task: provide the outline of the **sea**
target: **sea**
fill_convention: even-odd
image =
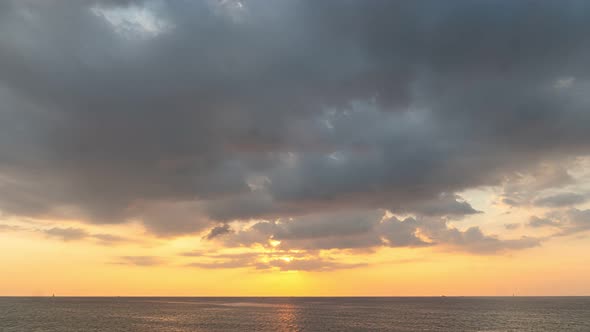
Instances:
[[[94,331],[127,332],[165,331],[169,332],[250,331],[483,331],[489,332],[506,331],[577,331],[590,332],[590,297],[338,297],[334,298],[320,297],[188,298],[140,297],[0,297],[0,332],[90,332]]]

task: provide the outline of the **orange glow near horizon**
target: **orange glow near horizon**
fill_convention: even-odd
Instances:
[[[76,221],[24,220],[6,218],[0,221],[6,228],[0,232],[0,296],[45,296],[53,294],[64,296],[441,296],[493,296],[590,295],[590,264],[590,244],[587,231],[568,236],[556,236],[532,248],[493,253],[469,253],[450,246],[439,246],[328,250],[282,249],[280,240],[269,239],[267,246],[240,247],[228,248],[221,242],[204,240],[204,234],[159,238],[149,233],[138,223],[115,225],[94,225]],[[548,234],[546,229],[533,229],[524,225],[510,231],[504,226],[509,222],[521,223],[530,214],[542,215],[543,211],[510,209],[498,203],[493,190],[474,190],[462,194],[478,209],[486,212],[450,222],[451,226],[463,230],[476,225],[489,234],[516,239],[526,236],[544,237]],[[49,235],[43,231],[55,227],[66,229],[84,229],[85,233],[63,238]],[[125,241],[99,236],[95,234],[114,234]],[[313,265],[309,257],[320,260],[326,265]]]
[[[590,295],[588,256],[588,244],[586,238],[576,238],[565,241],[551,240],[541,247],[500,255],[475,255],[443,251],[433,248],[411,249],[383,249],[373,253],[330,253],[342,261],[367,262],[362,267],[328,271],[302,271],[258,270],[252,267],[232,268],[200,268],[186,265],[201,258],[177,256],[192,242],[189,238],[167,241],[146,246],[125,245],[109,247],[75,241],[63,242],[31,236],[17,236],[5,233],[0,235],[0,261],[3,267],[0,288],[0,294],[10,296],[45,296],[55,294],[65,296],[328,296],[395,296],[482,295],[499,296],[515,294],[522,295]],[[142,266],[117,263],[115,257],[147,254],[163,258],[166,263]],[[295,258],[285,255],[277,258],[288,264]],[[248,252],[243,248],[238,252]]]

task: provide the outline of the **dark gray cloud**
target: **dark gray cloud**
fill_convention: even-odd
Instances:
[[[242,246],[249,247],[257,245],[284,250],[302,249],[311,250],[374,248],[385,246],[392,247],[416,247],[437,246],[448,249],[478,254],[491,254],[534,247],[541,245],[541,239],[529,237],[524,237],[517,239],[501,239],[496,236],[484,234],[479,227],[471,227],[464,231],[448,225],[447,220],[434,218],[408,218],[401,220],[395,217],[383,218],[377,212],[353,213],[320,215],[316,216],[320,221],[314,221],[306,217],[284,221],[261,221],[243,230],[233,233],[219,236],[226,246]]]
[[[587,195],[580,194],[576,193],[563,193],[554,195],[540,198],[534,201],[534,205],[549,207],[557,207],[570,206],[574,205],[581,204],[587,201],[588,199]]]
[[[394,207],[394,210],[399,211],[404,211],[404,210],[427,216],[438,216],[461,217],[474,214],[482,213],[482,211],[475,210],[471,205],[459,196],[446,193],[443,193],[434,199],[429,201],[421,201],[412,205],[411,203],[404,206]]]
[[[281,242],[278,248],[286,250],[299,248],[311,250],[341,248],[362,248],[380,245],[381,241],[375,229],[380,221],[383,211],[345,211],[338,213],[326,213],[279,221],[260,221],[246,229],[219,238],[228,246],[248,246],[259,244],[270,247],[272,244],[268,241],[272,240]]]
[[[213,224],[211,220],[201,212],[198,203],[183,201],[178,202],[136,202],[128,211],[129,216],[142,221],[146,228],[153,233],[163,236],[171,236],[195,233]]]
[[[97,224],[140,220],[150,232],[162,236],[201,233],[224,221],[266,219],[248,230],[212,238],[236,237],[235,243],[263,242],[271,236],[290,248],[364,248],[382,245],[419,246],[442,243],[484,253],[535,246],[535,239],[503,240],[483,234],[478,227],[463,231],[448,227],[446,222],[479,212],[456,193],[486,185],[505,185],[504,201],[512,205],[529,204],[540,198],[529,193],[573,183],[561,161],[590,153],[589,55],[590,3],[583,1],[412,1],[245,1],[242,8],[229,1],[56,1],[49,4],[35,1],[5,1],[0,6],[0,210],[6,214],[52,219],[73,217]],[[417,216],[402,222],[357,216],[365,211],[383,209]],[[67,239],[88,236],[72,230],[54,230],[55,236]],[[428,230],[433,242],[424,242],[414,230]],[[331,211],[346,211],[330,220]],[[520,181],[527,173],[537,180]],[[210,235],[226,231],[223,225]]]
[[[205,239],[210,240],[221,235],[226,234],[231,232],[231,227],[227,224],[222,224],[224,225],[217,226],[211,229],[207,235],[206,234]]]

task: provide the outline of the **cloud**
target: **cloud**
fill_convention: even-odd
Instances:
[[[100,244],[105,245],[113,245],[130,242],[131,241],[127,238],[121,236],[110,234],[92,234],[91,237],[98,241]]]
[[[366,266],[366,263],[345,263],[337,261],[333,259],[323,258],[315,254],[285,251],[273,251],[275,252],[258,253],[254,252],[235,254],[225,254],[199,255],[206,260],[189,263],[188,266],[207,269],[230,268],[252,268],[261,270],[272,269],[283,271],[327,271],[345,269],[349,269]]]
[[[231,233],[232,230],[228,224],[222,224],[224,225],[217,226],[211,229],[208,233],[204,238],[208,240],[210,240],[216,237],[220,236],[224,234]]]
[[[524,237],[517,239],[501,239],[496,236],[486,235],[477,227],[471,227],[463,231],[448,225],[448,220],[433,218],[408,218],[401,220],[394,216],[388,217],[383,217],[383,213],[378,211],[368,211],[352,213],[348,212],[318,216],[316,221],[309,218],[299,218],[283,221],[264,221],[258,222],[240,231],[220,236],[218,240],[223,241],[224,245],[231,247],[239,246],[250,247],[260,245],[269,248],[274,248],[282,250],[311,250],[350,249],[388,247],[422,247],[433,246],[478,254],[491,254],[534,247],[541,245],[541,239],[529,237]]]
[[[63,227],[54,227],[47,229],[39,229],[38,232],[42,233],[48,237],[61,240],[65,242],[83,240],[88,239],[95,240],[98,244],[108,246],[132,242],[128,238],[112,234],[102,233],[93,234],[82,228],[70,227],[65,228]]]
[[[384,211],[344,211],[337,213],[326,213],[318,215],[300,217],[288,220],[268,221],[260,221],[245,229],[220,237],[224,244],[230,246],[251,246],[255,244],[270,246],[269,240],[280,241],[280,249],[311,249],[356,248],[370,247],[378,245],[382,242],[374,230],[383,215]]]
[[[458,195],[445,193],[441,193],[438,197],[430,201],[421,201],[414,206],[410,205],[402,206],[394,210],[401,211],[405,210],[427,216],[441,216],[462,217],[475,214],[482,213],[482,211],[477,211],[467,202]]]
[[[514,174],[507,178],[502,185],[503,189],[502,198],[502,202],[511,206],[526,206],[530,205],[545,206],[557,206],[575,202],[579,198],[573,197],[577,194],[569,193],[551,193],[552,190],[556,190],[575,183],[576,181],[571,175],[564,164],[568,163],[545,162],[527,171]],[[549,194],[545,194],[548,190]]]
[[[279,260],[274,260],[268,263],[268,267],[277,267],[283,271],[297,270],[308,271],[328,271],[345,269],[349,269],[367,266],[369,264],[363,263],[347,263],[337,262],[333,260],[319,259],[303,259],[285,260],[277,259]]]
[[[119,256],[113,264],[123,265],[138,266],[155,266],[164,264],[166,261],[162,258],[154,256]]]
[[[590,4],[580,1],[538,1],[534,6],[524,2],[498,1],[475,4],[471,1],[272,1],[253,0],[241,4],[203,1],[68,1],[6,1],[0,4],[0,186],[0,211],[9,215],[58,220],[73,218],[97,225],[139,221],[154,235],[166,237],[200,233],[221,226],[208,235],[229,245],[263,243],[274,237],[286,248],[370,248],[378,246],[455,246],[471,252],[498,252],[537,245],[534,239],[506,240],[488,235],[479,229],[457,230],[446,222],[479,213],[459,192],[484,186],[503,186],[503,202],[513,205],[565,206],[573,197],[553,197],[545,191],[576,184],[566,166],[568,160],[590,153],[589,73],[587,63],[589,51]],[[67,241],[94,236],[81,230],[56,228],[47,234]],[[413,218],[383,220],[358,214],[385,210]],[[253,221],[256,226],[230,234],[222,224]]]
[[[188,266],[207,269],[211,269],[224,268],[228,269],[239,268],[267,268],[267,266],[260,262],[261,259],[275,256],[271,253],[267,254],[255,253],[224,254],[202,254],[196,255],[192,254],[188,255],[185,252],[184,256],[189,256],[194,257],[198,256],[202,259],[188,264]]]
[[[494,254],[514,250],[518,250],[536,247],[541,245],[541,239],[530,237],[522,237],[518,239],[514,239],[502,240],[494,236],[485,235],[479,227],[471,227],[464,231],[461,231],[453,228],[446,230],[441,234],[439,232],[439,239],[446,242],[450,247],[462,251],[466,251],[478,254]]]
[[[141,220],[148,230],[153,233],[162,236],[171,236],[195,233],[201,231],[212,224],[211,220],[202,213],[198,203],[187,201],[161,202],[156,202],[140,201],[133,204],[132,208],[128,209],[130,215],[134,215],[134,218]]]
[[[566,235],[573,234],[590,230],[590,209],[583,210],[572,208],[566,212],[565,218],[566,222],[566,226],[562,228],[562,232],[561,235]]]
[[[20,226],[15,225],[1,224],[0,225],[0,233],[5,232],[14,232],[24,230],[24,228]]]
[[[574,193],[562,193],[554,195],[540,198],[534,201],[534,205],[549,207],[560,207],[581,204],[587,201],[588,199],[587,195],[585,195]]]
[[[549,212],[545,217],[541,218],[536,216],[532,216],[528,224],[531,227],[552,227],[559,230],[552,236],[565,236],[584,232],[590,230],[590,209],[582,210],[574,208],[571,208],[565,211],[561,210]]]
[[[41,231],[49,237],[53,237],[67,242],[67,241],[80,240],[85,238],[89,236],[89,235],[85,230],[77,228],[71,228],[73,227],[65,228],[56,227]]]
[[[403,221],[393,217],[380,223],[378,227],[378,231],[380,238],[387,246],[394,247],[415,247],[428,246],[433,243],[428,242],[418,236],[418,231],[422,226],[421,222],[413,218],[407,218]]]
[[[504,224],[505,228],[508,230],[514,230],[520,228],[521,225],[518,223],[511,223],[507,224]]]

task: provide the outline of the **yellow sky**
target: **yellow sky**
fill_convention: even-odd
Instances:
[[[484,233],[503,239],[516,239],[526,236],[546,239],[538,247],[482,254],[465,251],[447,244],[419,248],[387,247],[358,250],[322,250],[314,252],[311,256],[347,265],[343,268],[321,270],[290,267],[305,251],[276,251],[270,246],[228,248],[221,243],[202,239],[206,233],[164,238],[152,235],[139,223],[100,225],[76,221],[65,221],[3,217],[0,222],[5,227],[0,232],[0,295],[43,296],[54,294],[66,296],[307,296],[390,296],[487,295],[492,296],[513,295],[590,295],[590,232],[578,232],[565,236],[555,236],[552,228],[534,228],[527,225],[530,216],[548,214],[553,208],[505,205],[500,199],[503,188],[495,187],[467,191],[460,194],[480,213],[458,220],[450,221],[449,225],[463,231],[472,226],[480,227]],[[222,257],[234,258],[256,253],[254,261],[282,260],[284,268],[257,269],[255,265],[238,263],[231,267],[213,264],[206,268],[199,264],[214,263]],[[53,236],[46,230],[53,228],[83,230],[85,235],[75,235],[68,238]],[[124,241],[106,241],[91,234],[108,234],[120,237]],[[570,172],[579,179],[587,179],[587,167]],[[581,210],[590,208],[588,203],[576,207]],[[506,224],[517,224],[515,229],[507,229]],[[578,189],[585,189],[583,180]]]
[[[202,261],[202,257],[181,255],[198,249],[204,252],[240,253],[269,250],[258,248],[224,249],[201,240],[201,235],[162,239],[152,237],[136,225],[119,225],[96,228],[135,239],[116,245],[106,245],[85,239],[67,241],[51,238],[30,230],[6,231],[0,233],[0,263],[2,267],[0,290],[1,295],[48,295],[139,296],[144,295],[189,296],[320,296],[371,295],[375,296],[504,295],[590,295],[590,242],[586,233],[565,237],[556,237],[543,243],[540,247],[489,255],[467,254],[443,247],[411,248],[383,248],[373,252],[323,251],[321,255],[350,263],[364,263],[359,267],[324,271],[281,271],[277,269],[258,270],[253,267],[231,268],[203,268],[186,266],[191,263]],[[476,216],[477,220],[466,220],[461,227],[476,223],[488,230],[499,230],[503,224],[522,218],[517,212],[495,220],[502,207],[490,208],[487,213]],[[156,261],[143,264],[129,264],[120,261],[120,257],[156,257]],[[474,206],[487,202],[485,193],[471,192]],[[81,224],[63,222],[63,226],[90,226]],[[26,225],[11,218],[11,225]],[[33,227],[45,227],[41,220]]]

